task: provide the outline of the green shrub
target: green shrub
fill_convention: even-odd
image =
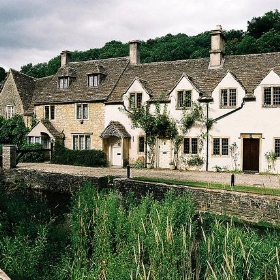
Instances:
[[[30,152],[24,153],[20,159],[20,162],[42,162],[48,159],[49,159],[49,155],[47,153],[49,152],[39,151],[37,152]],[[23,144],[20,149],[23,150],[30,150],[30,149],[34,150],[39,150],[43,148],[43,146],[42,145],[38,143],[33,144],[29,144],[25,143],[27,144]]]
[[[75,165],[81,166],[98,167],[103,167],[108,166],[107,162],[106,155],[103,151],[99,150],[71,150],[66,148],[60,144],[56,144],[54,150],[52,157],[51,162],[56,164]]]

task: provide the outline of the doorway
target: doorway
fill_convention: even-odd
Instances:
[[[260,143],[260,139],[258,138],[243,138],[243,171],[255,172],[259,172],[259,157]]]

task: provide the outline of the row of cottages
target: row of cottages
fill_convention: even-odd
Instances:
[[[72,149],[102,149],[106,152],[110,165],[122,166],[144,159],[147,163],[147,154],[146,135],[142,129],[133,127],[130,119],[123,109],[133,110],[148,103],[153,104],[160,100],[162,107],[166,107],[169,116],[176,121],[180,134],[184,138],[177,154],[174,154],[174,139],[157,139],[155,153],[154,168],[169,168],[169,163],[176,158],[177,167],[182,169],[189,168],[198,168],[211,171],[220,169],[262,172],[269,170],[275,172],[280,172],[280,127],[276,124],[280,114],[280,53],[224,56],[225,42],[221,26],[217,26],[211,33],[211,46],[209,58],[193,59],[166,62],[140,63],[140,42],[130,41],[129,57],[86,61],[82,62],[71,62],[70,57],[71,53],[65,50],[61,55],[61,67],[55,75],[39,79],[32,78],[11,69],[0,94],[0,114],[9,118],[14,114],[23,114],[28,125],[34,117],[38,122],[27,136],[31,143],[38,142],[50,147],[56,141],[64,141],[66,147]],[[182,130],[181,118],[190,112],[195,104],[200,105],[207,123],[212,123],[211,127],[205,126],[205,123],[197,122],[187,131]]]

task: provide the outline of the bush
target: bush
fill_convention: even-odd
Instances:
[[[39,151],[37,152],[30,152],[23,154],[24,155],[20,158],[20,162],[41,162],[45,161],[48,157],[49,156],[45,153],[47,152]],[[27,144],[27,143],[21,146],[21,150],[30,150],[28,149],[39,150],[43,148],[43,146],[42,145],[38,143],[32,144]]]
[[[59,164],[72,165],[84,166],[95,167],[103,167],[108,166],[107,162],[106,155],[103,151],[99,150],[71,150],[66,148],[60,144],[56,144],[54,150],[51,161],[51,163]]]

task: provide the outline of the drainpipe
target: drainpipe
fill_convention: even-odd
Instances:
[[[237,108],[229,112],[214,119],[213,122],[215,122],[228,116],[242,109],[245,103],[245,102],[244,98],[240,106],[240,107]],[[207,135],[206,142],[206,171],[208,171],[209,159],[209,129],[207,125],[207,132],[206,130]],[[206,102],[206,110],[207,108],[206,115],[206,120],[208,124],[209,114],[209,102]]]

